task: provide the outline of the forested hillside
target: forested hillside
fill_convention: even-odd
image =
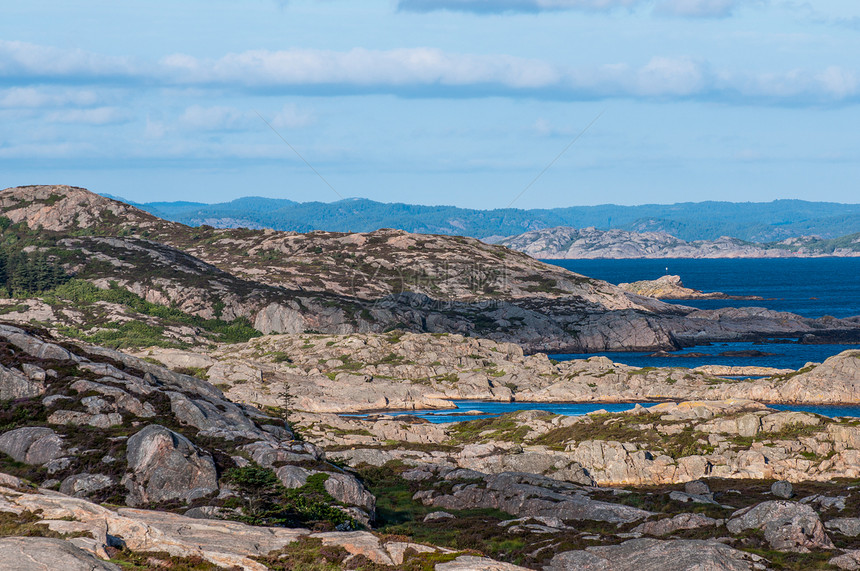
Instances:
[[[639,232],[661,231],[684,240],[712,240],[725,236],[756,242],[772,242],[788,238],[810,235],[833,238],[860,232],[860,205],[786,200],[761,203],[702,202],[665,205],[654,204],[633,206],[605,205],[531,210],[513,209],[475,210],[446,206],[429,206],[399,203],[381,203],[363,199],[351,199],[330,203],[315,202],[301,203],[280,199],[248,197],[220,204],[209,204],[182,202],[162,202],[136,205],[162,218],[194,226],[267,228],[300,232],[319,230],[346,232],[368,232],[383,228],[393,228],[415,233],[459,235],[481,238],[518,235],[525,232],[560,226],[579,228],[618,229]]]

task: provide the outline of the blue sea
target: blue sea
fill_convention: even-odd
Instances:
[[[591,260],[544,260],[587,276],[616,283],[655,279],[666,274],[680,275],[685,286],[704,291],[719,291],[731,295],[764,297],[755,301],[725,300],[677,301],[684,305],[706,309],[725,307],[754,306],[789,312],[812,318],[825,316],[846,317],[860,315],[860,258],[818,258],[814,259],[727,259]],[[809,362],[821,362],[830,356],[859,345],[803,345],[795,343],[722,343],[683,349],[672,354],[706,353],[710,356],[693,358],[675,357],[650,357],[648,353],[601,353],[614,361],[640,367],[694,367],[705,364],[732,365],[753,365],[797,369]],[[385,412],[393,415],[406,414],[422,417],[434,423],[452,422],[487,418],[518,410],[545,410],[559,414],[576,416],[600,409],[617,412],[633,408],[636,403],[554,403],[455,401],[456,409],[394,412]],[[860,406],[770,405],[779,410],[802,410],[832,417],[843,416],[860,417]],[[774,355],[754,357],[718,357],[719,353],[738,350],[755,350]],[[550,355],[559,360],[588,357],[595,354]],[[640,403],[648,407],[654,403]]]
[[[794,313],[813,319],[827,315],[841,318],[860,315],[860,258],[793,258],[789,259],[660,259],[606,260],[544,260],[550,263],[587,276],[615,283],[655,279],[667,274],[679,275],[685,286],[707,292],[719,291],[735,296],[761,296],[763,300],[680,300],[675,303],[703,309],[753,306]],[[804,345],[793,343],[722,343],[683,349],[672,354],[705,353],[707,357],[687,358],[649,357],[650,353],[601,353],[614,361],[640,367],[651,366],[695,367],[706,364],[729,365],[752,365],[796,369],[803,367],[808,362],[821,362],[828,357],[857,345]],[[773,354],[757,357],[719,357],[720,352],[752,350]],[[562,354],[551,356],[559,360],[589,357],[595,354]]]
[[[637,403],[548,403],[469,401],[452,401],[457,409],[384,412],[385,415],[396,416],[408,415],[425,419],[433,423],[447,423],[490,418],[505,413],[523,410],[541,410],[567,416],[578,416],[601,409],[610,412],[619,412],[632,409]],[[860,405],[768,405],[777,410],[789,410],[810,412],[830,417],[860,417]],[[359,414],[344,414],[345,417],[364,417],[369,415]],[[646,407],[653,406],[653,402],[639,403]]]

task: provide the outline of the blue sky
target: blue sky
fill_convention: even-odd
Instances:
[[[79,2],[31,0],[4,7],[0,27],[0,187],[28,184],[70,184],[139,201],[184,200],[215,202],[250,195],[329,202],[343,197],[479,208],[505,208],[600,112],[604,113],[513,205],[524,208],[610,203],[629,204],[709,200],[766,201],[784,197],[857,203],[860,156],[860,2],[845,0],[382,0],[112,1]],[[279,137],[289,142],[334,188],[322,181]]]

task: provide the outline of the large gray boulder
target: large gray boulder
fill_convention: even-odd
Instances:
[[[61,457],[63,453],[62,440],[52,429],[44,427],[24,427],[3,433],[0,437],[0,451],[10,456],[17,461],[37,465],[43,465]]]
[[[218,489],[216,467],[210,455],[198,451],[188,439],[160,425],[149,425],[128,439],[127,448],[128,472],[122,481],[129,492],[127,500],[130,505],[177,500],[189,501],[208,495]]]
[[[736,511],[726,525],[729,533],[738,534],[749,529],[760,529],[772,548],[782,551],[807,552],[811,549],[831,549],[833,546],[817,513],[810,505],[783,500],[765,502]]]
[[[5,537],[0,539],[0,569],[20,571],[44,571],[51,570],[74,571],[120,571],[120,567],[114,564],[103,561],[84,551],[67,541],[60,539],[37,537]]]
[[[540,475],[511,472],[484,476],[484,486],[474,483],[456,487],[450,494],[437,495],[431,490],[427,496],[418,496],[426,492],[419,492],[414,499],[420,499],[424,504],[447,510],[460,510],[480,508],[498,509],[518,517],[554,517],[564,520],[590,520],[617,523],[628,523],[646,518],[655,514],[638,508],[589,498],[581,486],[556,480]]]
[[[36,397],[44,394],[45,390],[44,377],[39,381],[35,376],[32,379],[15,370],[6,368],[0,365],[0,400],[10,400]]]
[[[591,547],[584,550],[563,552],[553,557],[548,566],[544,567],[544,571],[570,571],[577,570],[600,571],[748,571],[765,568],[760,564],[760,557],[740,551],[718,542],[699,540],[661,540],[645,538],[626,541],[620,545]]]
[[[311,471],[299,466],[285,465],[275,470],[276,475],[284,486],[289,489],[300,488],[306,484]]]
[[[324,488],[333,498],[342,503],[353,506],[357,506],[365,509],[372,515],[375,509],[376,499],[356,478],[348,474],[330,474],[328,479],[324,483]]]
[[[791,483],[785,480],[781,480],[773,483],[771,487],[771,493],[776,497],[784,499],[790,499],[793,495],[793,488]]]

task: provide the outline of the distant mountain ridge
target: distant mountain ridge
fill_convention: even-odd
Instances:
[[[567,227],[558,227],[526,233],[494,242],[539,259],[599,259],[662,258],[754,258],[831,256],[848,257],[860,256],[860,233],[829,239],[813,236],[792,237],[777,242],[763,243],[749,242],[735,238],[723,237],[713,240],[684,241],[664,232],[632,232],[620,230],[603,231],[593,228],[578,229]]]
[[[224,228],[247,227],[303,232],[318,230],[345,232],[368,232],[383,228],[393,228],[413,233],[459,235],[479,238],[515,236],[527,232],[559,227],[610,229],[638,232],[664,232],[685,241],[714,240],[724,236],[762,243],[813,235],[829,239],[860,232],[860,205],[794,200],[781,200],[765,203],[706,202],[663,205],[656,204],[633,206],[607,205],[525,210],[519,209],[476,210],[445,206],[429,206],[400,203],[382,203],[364,199],[349,199],[331,203],[313,202],[300,203],[284,199],[246,197],[229,202],[214,204],[187,202],[157,202],[134,205],[159,217],[192,226],[207,225]]]

